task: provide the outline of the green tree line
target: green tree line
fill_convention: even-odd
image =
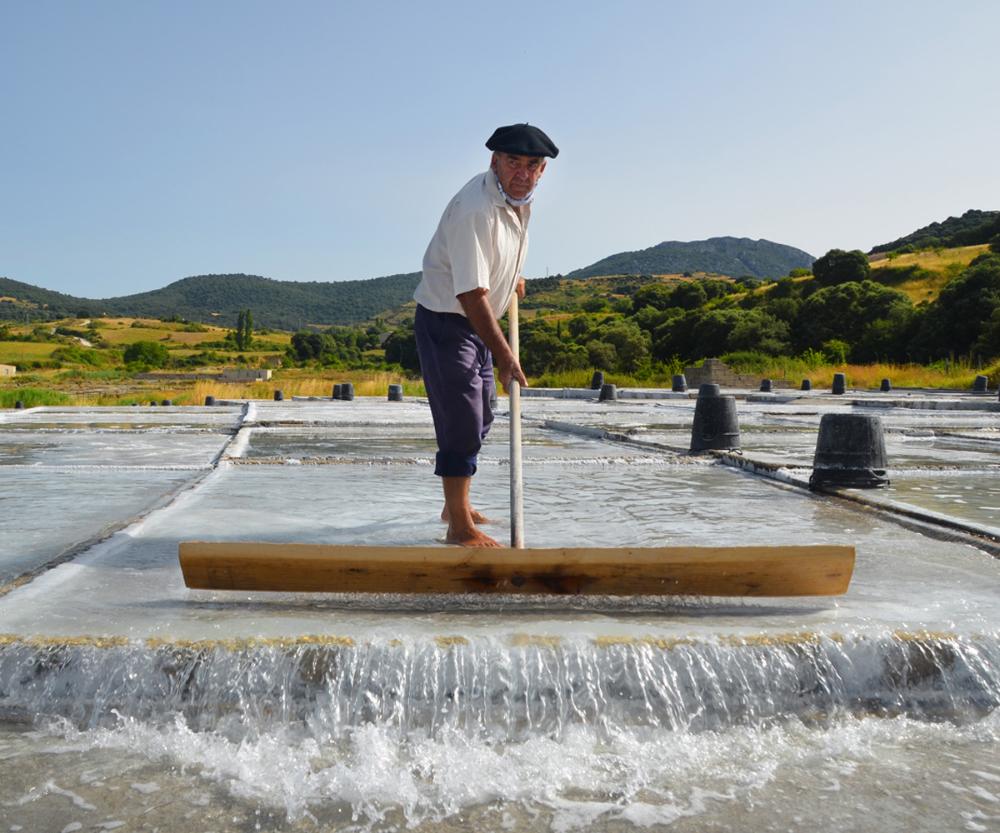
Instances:
[[[914,305],[906,295],[873,279],[867,257],[859,251],[832,250],[815,262],[810,280],[805,269],[759,289],[753,284],[710,279],[650,284],[636,288],[629,301],[588,298],[574,314],[551,321],[527,309],[521,327],[521,359],[526,372],[533,376],[589,367],[641,377],[711,357],[762,357],[795,356],[838,362],[870,363],[877,361],[931,363],[957,355],[988,360],[1000,357],[1000,253],[984,253],[944,287],[936,301]],[[385,343],[385,359],[411,370],[418,369],[411,323],[395,330]],[[533,292],[549,291],[554,284],[529,280],[526,307]]]

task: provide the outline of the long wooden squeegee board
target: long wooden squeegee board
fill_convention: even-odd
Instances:
[[[453,547],[383,547],[241,542],[182,542],[178,551],[186,586],[197,589],[296,592],[426,594],[471,593],[494,594],[780,596],[831,596],[846,593],[855,561],[854,547],[833,545],[724,547],[485,549]]]

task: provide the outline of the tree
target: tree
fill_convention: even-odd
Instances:
[[[590,331],[590,322],[586,315],[576,315],[568,321],[568,329],[571,337],[578,340],[585,336]]]
[[[771,355],[780,355],[788,351],[790,328],[787,323],[761,310],[752,310],[741,314],[732,329],[727,340],[728,351],[744,350],[761,352]]]
[[[656,328],[653,334],[653,343],[652,356],[655,360],[663,362],[671,361],[675,357],[692,358],[691,349],[694,329],[703,314],[703,311],[688,311],[672,317]]]
[[[673,316],[669,310],[658,310],[651,306],[645,306],[636,312],[632,317],[641,329],[645,330],[651,333],[655,331],[659,326],[667,321]],[[680,313],[679,308],[673,308],[675,315]]]
[[[301,362],[320,359],[324,352],[326,346],[324,336],[319,333],[307,331],[300,331],[292,335],[289,350],[293,359]]]
[[[637,312],[645,307],[651,307],[657,310],[664,310],[672,306],[677,306],[673,300],[673,287],[665,284],[651,284],[639,288],[634,294],[632,300],[633,310]]]
[[[850,282],[860,282],[866,280],[870,277],[871,269],[866,255],[859,250],[846,251],[838,249],[832,249],[813,263],[813,273],[818,284],[825,286],[832,286]]]
[[[983,322],[976,342],[973,347],[977,354],[989,357],[995,357],[1000,356],[1000,304],[993,311],[989,320]]]
[[[587,347],[589,364],[598,370],[612,371],[616,368],[618,361],[617,352],[613,344],[597,340],[588,343]]]
[[[673,291],[670,306],[676,306],[688,310],[696,309],[704,305],[707,301],[709,296],[701,282],[684,282],[677,285]]]
[[[692,339],[680,354],[687,358],[718,357],[730,351],[730,335],[743,318],[750,313],[737,309],[714,309],[700,314],[692,330]]]
[[[525,329],[522,340],[520,361],[526,374],[539,375],[550,369],[563,347],[562,343],[553,333],[541,328]]]
[[[236,329],[234,335],[234,341],[237,349],[242,351],[249,349],[253,341],[253,317],[250,309],[247,309],[239,311]]]
[[[651,340],[649,334],[641,329],[634,320],[616,320],[601,326],[597,333],[597,339],[613,346],[617,355],[617,368],[611,368],[627,373],[635,373],[643,369],[649,364]]]
[[[417,372],[421,370],[414,332],[412,328],[402,328],[392,332],[384,343],[385,357],[387,362],[396,363],[408,371]]]
[[[878,321],[893,320],[900,324],[904,323],[913,307],[907,296],[900,292],[872,281],[846,283],[819,289],[803,302],[795,323],[796,344],[799,350],[820,347],[825,342],[835,339],[847,342],[852,348],[851,358],[858,359],[852,349],[864,340],[869,329]],[[879,340],[884,342],[888,334],[883,331]]]

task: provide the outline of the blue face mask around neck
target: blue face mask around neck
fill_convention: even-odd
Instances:
[[[529,204],[532,202],[534,193],[536,189],[532,189],[525,197],[520,199],[514,198],[506,193],[495,171],[492,171],[494,175],[497,186],[501,194],[504,198],[511,206],[518,207],[524,206]]]

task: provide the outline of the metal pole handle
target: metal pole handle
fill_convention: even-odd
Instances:
[[[509,386],[510,414],[510,482],[511,504],[511,548],[524,549],[522,452],[521,431],[520,387],[516,380],[512,380]],[[509,343],[515,359],[519,360],[518,298],[515,290],[508,312],[509,320]]]

